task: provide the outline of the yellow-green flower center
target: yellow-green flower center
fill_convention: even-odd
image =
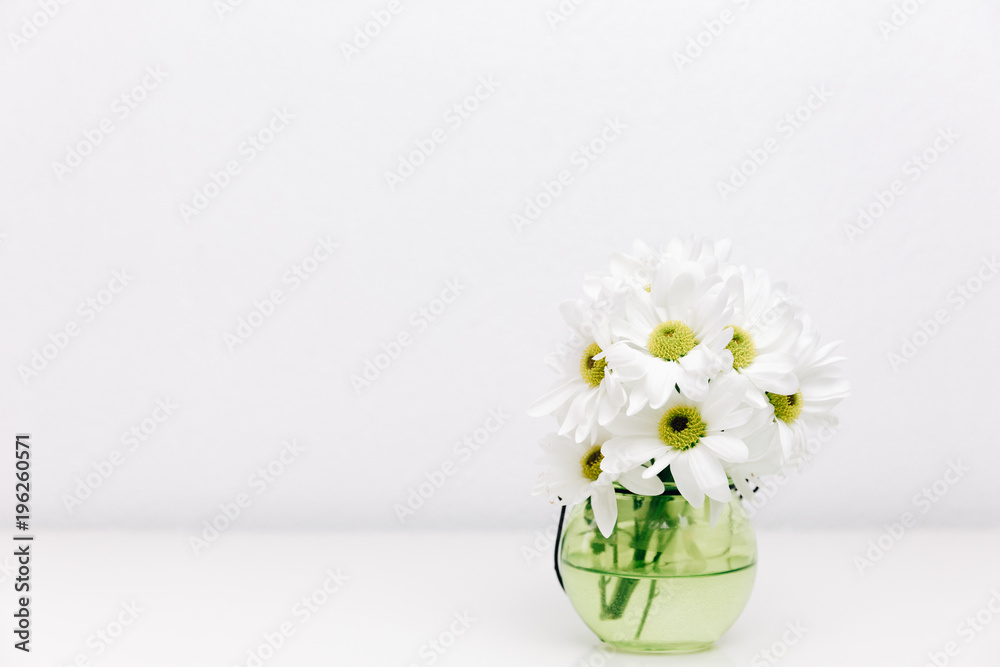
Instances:
[[[668,361],[676,361],[684,356],[699,344],[692,329],[679,320],[672,320],[657,325],[650,334],[647,345],[650,352],[655,356]]]
[[[769,402],[774,406],[775,415],[784,422],[790,424],[796,421],[802,412],[803,406],[803,398],[800,391],[792,395],[783,395],[766,392]]]
[[[643,286],[643,288],[647,293],[651,293],[651,283]]]
[[[601,452],[601,445],[595,445],[587,452],[581,460],[582,472],[584,477],[595,482],[601,474],[601,463],[604,457]]]
[[[739,370],[748,366],[752,363],[756,356],[756,346],[750,333],[746,330],[738,326],[732,325],[734,333],[731,342],[725,347],[734,355],[733,368]]]
[[[606,359],[595,359],[593,357],[603,352],[597,343],[593,343],[585,349],[581,359],[580,369],[581,377],[592,387],[598,387],[606,374]]]
[[[696,407],[685,405],[678,405],[669,409],[662,417],[659,424],[659,437],[667,446],[680,450],[687,450],[694,446],[706,435],[707,426]]]

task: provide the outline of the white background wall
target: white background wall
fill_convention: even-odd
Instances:
[[[548,15],[558,1],[403,1],[392,22],[349,62],[340,48],[387,2],[247,1],[221,18],[209,1],[67,3],[24,44],[9,40],[40,7],[34,0],[3,4],[0,74],[2,120],[0,290],[0,434],[31,431],[35,444],[35,514],[47,528],[169,527],[191,532],[244,491],[253,499],[238,521],[240,528],[401,528],[393,507],[430,473],[453,461],[457,471],[402,528],[545,527],[554,510],[530,494],[537,440],[552,424],[524,416],[524,409],[553,379],[541,360],[565,336],[556,305],[578,294],[580,279],[638,237],[657,244],[675,232],[733,238],[737,258],[789,282],[830,340],[842,339],[855,394],[842,408],[843,429],[757,516],[761,526],[874,525],[896,519],[955,460],[971,468],[921,520],[926,525],[998,525],[996,431],[999,279],[991,281],[959,311],[949,294],[999,251],[997,165],[1000,143],[1000,9],[974,0],[926,3],[886,38],[878,26],[893,16],[895,1],[587,2],[553,29]],[[391,191],[383,174],[441,126],[447,138],[406,183]],[[573,183],[520,234],[510,218],[564,168]],[[186,221],[179,209],[231,159],[242,169],[203,212]],[[246,342],[230,351],[224,339],[275,288],[286,300]],[[413,342],[359,395],[349,380],[401,332]],[[724,200],[717,185],[769,138],[779,147],[745,185]],[[886,358],[940,309],[949,318],[911,361],[894,370]],[[297,290],[282,276],[327,236],[341,247]],[[851,241],[844,228],[898,178],[904,189],[882,217]],[[114,130],[61,181],[52,165],[108,118]],[[122,465],[70,513],[64,498],[117,449]],[[278,454],[287,438],[306,448],[263,493],[250,476]],[[180,407],[133,452],[121,440],[166,397]],[[80,333],[26,383],[17,369],[74,322]],[[295,119],[251,161],[239,145],[267,124],[277,108]],[[468,461],[453,446],[480,427],[494,408],[511,416]],[[123,268],[134,278],[92,322],[79,308]],[[584,172],[573,155],[615,118],[626,128]],[[454,280],[468,287],[422,332],[410,318]],[[476,91],[481,76],[495,79],[497,88],[457,129],[445,121],[448,110]],[[915,180],[905,164],[949,128],[958,138]],[[818,87],[832,94],[791,136],[777,125]],[[150,66],[167,74],[124,119],[115,100],[139,85]],[[702,32],[703,53],[681,68],[674,59]],[[705,25],[725,11],[731,22],[711,41]],[[4,446],[0,471],[10,481],[13,455]]]

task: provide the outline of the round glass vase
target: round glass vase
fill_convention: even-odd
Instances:
[[[603,537],[597,526],[589,499],[569,509],[560,539],[559,567],[566,593],[578,614],[600,639],[615,648],[629,652],[686,653],[707,649],[730,628],[747,605],[755,577],[757,548],[753,527],[737,496],[723,506],[714,523],[710,519],[709,500],[700,508],[693,507],[671,486],[660,497],[617,493],[618,519],[610,538]]]

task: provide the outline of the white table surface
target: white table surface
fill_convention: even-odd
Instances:
[[[904,534],[879,562],[860,576],[853,561],[879,532],[761,532],[759,570],[752,601],[738,622],[713,650],[690,656],[642,656],[606,653],[576,615],[555,581],[549,549],[528,563],[537,533],[226,533],[201,556],[193,556],[184,533],[40,533],[33,547],[33,651],[28,657],[12,649],[13,581],[0,570],[4,625],[0,665],[87,665],[140,667],[165,665],[225,667],[248,664],[248,651],[262,644],[262,636],[289,622],[295,633],[263,665],[481,666],[486,665],[680,665],[723,667],[776,664],[818,667],[825,665],[922,666],[929,663],[928,652],[943,652],[950,641],[959,649],[948,665],[987,667],[1000,666],[1000,614],[982,613],[1000,586],[1000,532],[941,532],[914,530]],[[321,588],[330,570],[350,577],[308,620],[293,613],[295,602]],[[96,633],[115,621],[125,603],[142,609],[135,621],[98,655]],[[467,614],[470,627],[442,654],[430,655],[425,643],[449,630],[457,614]],[[790,621],[808,630],[776,663],[769,663],[759,652],[780,641]],[[960,624],[977,615],[992,620],[972,635]]]

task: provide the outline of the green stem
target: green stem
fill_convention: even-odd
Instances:
[[[601,618],[608,620],[616,620],[621,618],[633,593],[639,582],[637,578],[624,578],[618,577],[612,596],[611,601],[602,609]]]
[[[638,515],[636,519],[632,565],[632,569],[636,571],[644,570],[649,565],[646,561],[651,541],[658,529],[658,525],[662,519],[667,506],[667,499],[657,496],[647,498],[648,504],[644,520],[640,522]],[[616,620],[622,618],[630,600],[641,580],[634,577],[618,577],[610,602],[605,605],[603,591],[601,599],[601,618],[607,620]],[[659,560],[659,551],[654,558],[653,563]]]
[[[635,637],[638,641],[644,627],[654,599],[660,594],[656,589],[657,583],[656,579],[650,579],[650,589],[646,604]],[[658,551],[654,557],[652,563],[654,566],[658,562],[666,549],[677,535],[677,531],[669,531],[668,537],[663,545],[659,546]]]
[[[656,590],[657,582],[655,579],[651,579],[649,593],[645,607],[637,630],[635,635],[635,639],[639,639],[647,619],[654,598],[658,596],[658,592]]]

